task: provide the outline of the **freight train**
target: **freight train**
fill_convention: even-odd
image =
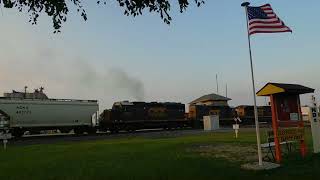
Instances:
[[[12,91],[12,93],[5,93],[3,97],[0,97],[0,134],[10,132],[14,137],[19,137],[28,132],[32,134],[37,134],[44,130],[57,130],[64,133],[72,131],[76,134],[90,133],[94,133],[98,131],[105,131],[116,132],[123,131],[132,131],[140,129],[162,128],[167,129],[190,127],[190,121],[185,116],[185,104],[168,102],[164,103],[152,102],[148,103],[144,102],[130,102],[126,101],[114,103],[112,109],[103,111],[99,117],[98,112],[98,100],[92,100],[57,99],[48,98],[41,87],[40,91],[37,89],[32,93],[22,92]]]
[[[5,93],[4,97],[0,97],[0,133],[10,132],[16,137],[22,136],[27,131],[30,133],[38,133],[44,130],[57,130],[64,133],[67,133],[73,130],[75,134],[92,133],[99,131],[107,131],[115,133],[121,131],[133,131],[141,129],[152,129],[156,128],[169,129],[196,128],[201,128],[203,124],[202,120],[204,115],[219,115],[221,126],[229,126],[234,123],[233,119],[237,116],[243,120],[243,124],[254,124],[253,117],[253,106],[239,106],[235,108],[225,106],[193,105],[189,107],[189,113],[186,113],[184,104],[172,102],[134,102],[124,101],[114,103],[111,109],[106,109],[99,116],[98,112],[99,108],[97,100],[49,99],[43,92],[43,87],[39,90],[37,89],[32,93],[14,91],[11,93]],[[260,121],[271,122],[271,111],[270,106],[263,106],[258,108],[259,117]]]
[[[225,126],[230,126],[235,123],[234,120],[235,117],[239,117],[242,121],[241,124],[246,125],[254,125],[254,107],[249,105],[243,105],[235,107],[225,106],[196,105],[192,105],[191,107],[190,105],[189,111],[188,118],[194,122],[195,123],[194,127],[201,127],[202,123],[203,116],[212,115],[219,115],[220,125]],[[271,112],[271,107],[269,106],[258,106],[258,113],[259,121],[260,123],[264,123],[271,124],[272,119]]]
[[[244,105],[242,105],[237,107],[236,106],[235,110],[238,117],[243,120],[243,124],[252,125],[255,123],[254,120],[254,106]],[[271,124],[272,120],[272,117],[271,106],[258,106],[257,108],[258,114],[258,118],[260,123],[262,123]]]

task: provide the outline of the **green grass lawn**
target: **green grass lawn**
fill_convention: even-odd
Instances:
[[[314,179],[320,176],[320,156],[311,154],[311,146],[309,149],[309,154],[304,160],[299,156],[293,155],[286,158],[281,168],[270,171],[266,171],[254,172],[240,169],[241,164],[246,163],[240,158],[249,156],[249,152],[242,151],[234,155],[236,160],[231,160],[218,155],[229,152],[222,151],[218,153],[214,152],[208,152],[204,153],[194,149],[208,146],[212,147],[224,145],[230,149],[240,147],[255,147],[255,132],[242,132],[238,140],[233,139],[233,133],[209,133],[182,137],[170,138],[145,138],[139,137],[79,142],[44,145],[36,145],[11,147],[6,151],[0,150],[0,180],[18,179],[22,180],[33,179],[100,179],[164,179],[241,179],[245,178],[254,179],[258,178],[261,179]],[[308,133],[308,142],[310,147],[310,135]]]

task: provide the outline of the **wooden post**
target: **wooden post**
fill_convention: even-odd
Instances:
[[[303,128],[304,128],[304,124],[302,116],[301,108],[300,99],[299,95],[297,95],[298,111],[299,123],[298,127]],[[300,140],[300,152],[302,157],[305,157],[307,153],[307,147],[305,142],[305,138],[304,136],[302,140]]]
[[[270,95],[271,106],[272,116],[272,126],[274,135],[275,149],[275,154],[276,160],[279,164],[280,163],[282,158],[281,155],[281,149],[279,140],[278,135],[278,128],[279,126],[277,112],[277,103],[275,98],[274,95]]]

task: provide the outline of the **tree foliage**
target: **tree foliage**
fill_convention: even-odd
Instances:
[[[26,12],[29,16],[29,22],[33,24],[37,24],[38,18],[41,12],[52,18],[53,27],[55,33],[60,31],[63,23],[66,22],[70,6],[75,6],[81,17],[86,21],[87,19],[87,14],[84,7],[80,2],[84,0],[0,0],[0,6],[6,8],[12,8],[16,9],[20,12]],[[171,8],[172,1],[176,1],[179,5],[181,13],[185,11],[189,5],[189,2],[192,1],[198,6],[204,3],[204,0],[91,0],[96,2],[99,5],[105,5],[112,1],[116,1],[120,7],[124,9],[124,14],[128,16],[134,16],[142,15],[144,10],[146,10],[149,12],[153,12],[158,13],[163,20],[166,24],[170,24],[172,19],[169,13]]]

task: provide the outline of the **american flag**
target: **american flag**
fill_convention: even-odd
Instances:
[[[257,33],[271,33],[288,32],[292,32],[292,30],[284,24],[284,23],[274,12],[270,4],[266,4],[258,7],[254,7],[248,6],[247,8],[249,24],[249,35],[251,35]]]

